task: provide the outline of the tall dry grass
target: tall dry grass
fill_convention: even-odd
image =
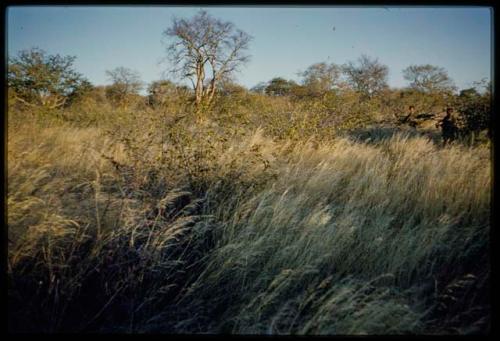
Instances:
[[[163,154],[164,142],[153,144],[151,138],[125,143],[119,135],[134,139],[135,133],[108,135],[102,130],[59,126],[43,127],[28,124],[9,129],[8,152],[9,304],[9,327],[13,330],[26,330],[28,320],[32,330],[113,331],[142,332],[276,334],[478,333],[489,329],[489,271],[490,157],[488,148],[455,145],[441,148],[425,137],[411,137],[399,134],[371,145],[342,138],[323,143],[315,141],[275,142],[258,131],[247,136],[215,139],[194,129],[166,133],[167,149]]]
[[[120,144],[114,144],[99,131],[64,127],[41,128],[27,125],[21,130],[9,131],[8,169],[9,289],[10,329],[25,331],[95,330],[97,324],[105,329],[133,331],[135,327],[134,319],[141,319],[142,314],[148,315],[152,305],[161,304],[178,284],[173,280],[185,277],[184,260],[195,260],[197,244],[203,244],[204,226],[208,226],[208,220],[193,228],[200,218],[195,214],[197,202],[190,197],[190,193],[171,187],[153,197],[138,192],[144,180],[140,171],[134,178],[133,169],[127,168],[128,157]],[[124,169],[118,170],[105,156],[123,164]],[[125,326],[119,324],[125,319],[130,322]]]
[[[272,146],[282,162],[277,167],[278,178],[261,192],[246,198],[240,198],[230,217],[225,217],[218,244],[204,272],[185,299],[189,301],[209,300],[215,311],[224,311],[212,330],[239,333],[311,333],[326,334],[426,332],[443,332],[443,327],[462,332],[474,327],[481,329],[486,321],[475,317],[487,299],[476,301],[471,286],[477,285],[487,293],[490,196],[490,165],[488,150],[472,149],[457,146],[441,149],[425,138],[410,139],[398,135],[375,146],[365,145],[344,139],[318,146],[307,144],[296,145],[289,151],[286,147]],[[425,324],[425,319],[435,313],[433,304],[443,304],[438,309],[453,311],[453,322],[443,319],[437,329]],[[449,295],[452,303],[447,305],[439,300],[450,291],[448,285],[457,281],[466,282],[468,294]]]

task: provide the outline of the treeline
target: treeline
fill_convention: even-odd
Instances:
[[[274,114],[268,111],[267,116],[274,116],[268,124],[291,125],[286,121],[303,113],[315,124],[313,131],[319,126],[340,129],[350,129],[376,122],[397,123],[397,117],[407,112],[408,106],[414,106],[417,113],[440,113],[447,107],[454,107],[464,124],[463,133],[475,135],[488,129],[491,115],[491,84],[485,81],[477,82],[474,87],[458,91],[444,69],[430,65],[410,66],[403,71],[410,85],[402,89],[391,89],[387,83],[388,67],[369,57],[363,55],[356,64],[351,62],[343,65],[316,63],[299,73],[301,77],[299,82],[282,78],[275,78],[248,89],[229,79],[219,82],[212,110],[219,120],[227,120],[232,123],[243,116],[249,121],[261,122],[269,108],[276,109]],[[147,93],[144,97],[141,92],[145,85],[137,72],[121,66],[106,72],[112,84],[104,86],[94,86],[85,77],[74,70],[73,65],[76,57],[55,55],[49,55],[42,50],[35,48],[20,52],[17,57],[9,60],[8,81],[9,105],[21,110],[32,109],[65,112],[64,117],[69,120],[78,119],[92,111],[101,109],[122,110],[187,110],[195,103],[195,94],[193,89],[168,80],[153,81],[146,87]],[[290,131],[277,134],[291,136]],[[280,112],[287,112],[288,116],[279,116]]]
[[[307,130],[308,134],[322,131],[329,135],[334,131],[357,128],[378,122],[399,123],[399,117],[406,114],[411,105],[417,114],[434,116],[452,106],[460,122],[462,135],[476,135],[488,129],[491,115],[491,83],[483,79],[470,88],[458,90],[444,68],[432,65],[411,65],[401,71],[408,83],[405,88],[395,89],[388,86],[388,66],[364,54],[358,60],[340,64],[322,62],[316,63],[299,72],[299,82],[277,77],[248,89],[234,82],[234,75],[238,68],[248,61],[250,56],[245,53],[252,38],[229,22],[223,22],[202,11],[190,19],[174,19],[173,24],[163,33],[170,43],[167,47],[167,56],[171,66],[170,72],[180,80],[190,81],[191,87],[168,80],[158,80],[145,85],[138,72],[124,67],[105,71],[111,85],[95,86],[73,68],[74,56],[51,55],[38,48],[21,51],[8,61],[8,91],[10,108],[33,109],[39,113],[54,113],[68,120],[80,120],[96,111],[124,111],[161,110],[187,114],[192,111],[199,121],[211,116],[212,120],[227,120],[231,123],[254,122],[270,126],[271,130],[281,130],[280,136],[291,134],[271,125],[288,126],[290,131]],[[302,128],[287,121],[307,121]],[[141,95],[141,90],[146,90],[146,95]],[[266,121],[266,114],[272,119]]]

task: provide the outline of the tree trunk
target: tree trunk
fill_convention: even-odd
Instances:
[[[200,61],[197,65],[196,69],[196,73],[197,79],[195,90],[195,103],[198,108],[203,101],[204,93],[204,85],[203,85],[205,77],[204,66]]]
[[[215,83],[215,79],[214,77],[211,81],[209,94],[208,95],[208,99],[207,103],[210,104],[212,101],[214,97],[216,90]]]

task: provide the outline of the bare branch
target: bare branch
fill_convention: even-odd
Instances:
[[[204,100],[211,101],[216,91],[216,85],[224,76],[237,71],[238,67],[245,63],[249,60],[249,56],[244,54],[248,47],[251,37],[241,30],[237,30],[233,24],[211,17],[206,11],[201,11],[191,19],[182,19],[174,18],[173,25],[164,32],[164,36],[171,41],[166,50],[168,58],[171,64],[171,72],[181,77],[190,79],[196,96],[196,103],[200,104]],[[205,79],[207,74],[212,74],[207,83]]]

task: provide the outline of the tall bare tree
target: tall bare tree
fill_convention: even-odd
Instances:
[[[201,11],[190,19],[184,19],[174,18],[172,26],[163,32],[164,36],[171,42],[167,47],[167,57],[173,66],[172,72],[191,81],[195,94],[195,102],[198,107],[201,103],[210,104],[216,92],[218,82],[237,70],[243,64],[249,60],[249,56],[245,52],[248,48],[251,36],[235,27],[232,23],[222,21],[211,16],[205,11]]]
[[[348,63],[342,67],[344,72],[347,77],[347,82],[357,91],[358,91],[367,97],[371,97],[388,87],[387,81],[388,73],[388,67],[380,63],[377,59],[373,59],[363,54],[358,60],[358,64],[357,65],[352,62]]]
[[[423,92],[451,91],[455,89],[453,82],[448,75],[447,71],[444,68],[428,64],[423,65],[412,65],[403,70],[404,78],[410,82],[410,87]]]

